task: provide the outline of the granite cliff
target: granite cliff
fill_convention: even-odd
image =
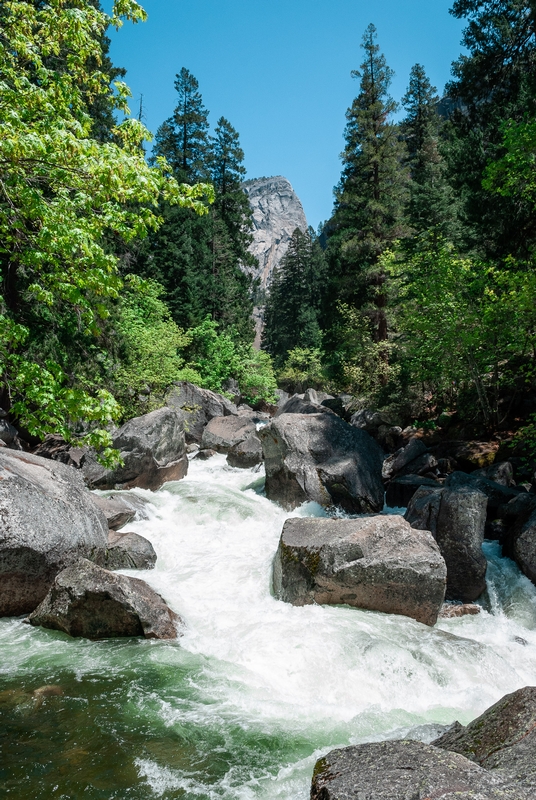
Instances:
[[[303,208],[289,181],[281,176],[247,180],[243,186],[249,198],[253,214],[253,241],[249,249],[258,260],[258,268],[252,272],[253,276],[259,279],[261,291],[269,288],[273,271],[278,266],[288,247],[292,234],[297,227],[305,233],[307,226],[307,222]],[[263,324],[263,306],[254,309],[256,332],[255,345],[259,347]]]

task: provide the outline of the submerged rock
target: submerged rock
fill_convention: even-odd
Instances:
[[[383,485],[381,473],[383,454],[376,442],[365,432],[351,426],[332,413],[283,414],[259,431],[266,468],[266,496],[290,510],[311,499],[325,506],[335,504],[353,512],[378,512],[383,506]]]
[[[63,464],[26,453],[2,449],[0,453],[0,616],[19,615],[33,610],[44,598],[57,573],[81,557],[96,558],[103,554],[107,546],[108,528],[104,515],[97,507],[92,496],[83,484],[80,473]]]
[[[166,481],[179,480],[185,476],[188,468],[183,417],[181,411],[165,407],[136,418],[131,419],[113,435],[113,446],[119,451],[124,464],[111,470],[103,467],[91,455],[86,456],[82,469],[87,485],[94,489],[121,488],[130,488],[137,487],[155,490],[161,487]]]
[[[94,639],[140,636],[155,639],[177,639],[182,621],[166,604],[164,600],[144,581],[115,573],[102,568],[84,558],[58,574],[44,600],[28,618],[30,624],[61,631],[75,637]]]
[[[478,598],[486,587],[485,579],[487,562],[482,550],[486,517],[487,500],[485,495],[466,486],[459,486],[444,488],[430,488],[422,486],[415,493],[411,499],[404,518],[416,529],[431,531],[438,544],[447,566],[447,599],[469,602]]]
[[[285,522],[274,564],[273,581],[275,596],[294,605],[312,604],[346,604],[359,608],[409,616],[428,625],[435,623],[445,595],[446,567],[438,547],[430,533],[415,530],[399,516],[378,515],[374,517],[343,519],[293,518]]]
[[[535,797],[507,776],[494,775],[458,753],[446,752],[438,748],[415,741],[405,740],[397,740],[358,745],[331,751],[315,764],[310,800],[526,800]]]

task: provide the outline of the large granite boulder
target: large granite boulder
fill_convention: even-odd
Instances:
[[[279,406],[275,416],[278,417],[284,414],[305,414],[328,413],[335,413],[309,396],[308,392],[304,395],[296,394],[292,395],[285,403]]]
[[[228,453],[232,448],[246,440],[256,432],[256,422],[249,416],[238,416],[234,417],[218,417],[211,420],[204,430],[200,446],[204,449],[211,449],[221,453]]]
[[[436,747],[412,740],[396,740],[358,745],[331,751],[315,765],[310,796],[312,800],[529,800],[533,800],[534,794],[520,785],[510,776],[489,772],[458,753],[447,752]]]
[[[518,565],[521,570],[532,582],[536,584],[536,511],[532,511],[531,515],[521,524],[515,525],[510,534],[507,549],[507,554],[511,556]]]
[[[80,474],[68,466],[33,455],[2,448],[0,452],[0,616],[19,615],[33,610],[44,598],[58,572],[81,557],[95,558],[104,552],[107,546],[108,528],[106,520],[83,483]]]
[[[164,407],[137,418],[131,419],[113,434],[113,447],[119,450],[123,465],[110,470],[100,465],[94,457],[88,454],[82,466],[82,471],[87,484],[92,489],[130,488],[137,487],[155,490],[159,488],[166,482],[183,478],[187,474],[188,463],[182,413],[176,409]]]
[[[274,563],[273,576],[274,593],[280,599],[295,605],[312,604],[345,604],[360,608],[408,616],[429,625],[435,624],[445,596],[446,568],[438,547],[430,533],[415,530],[399,516],[379,515],[354,519],[291,518],[285,522]]]
[[[487,563],[482,551],[485,525],[487,500],[484,494],[462,485],[453,487],[441,488],[422,487],[417,490],[411,499],[405,515],[406,520],[416,529],[431,531],[445,560],[447,567],[447,599],[460,600],[467,602],[477,599],[486,587],[485,578]]]
[[[28,618],[30,624],[65,632],[71,636],[98,639],[111,637],[140,636],[153,639],[173,639],[178,637],[181,620],[166,604],[164,600],[145,581],[108,571],[85,559],[81,560],[59,573],[44,600]]]
[[[256,432],[250,434],[246,439],[230,448],[227,457],[227,462],[230,466],[240,468],[251,468],[256,466],[261,463],[263,458],[262,445]]]
[[[86,458],[88,451],[86,447],[76,447],[68,443],[61,435],[55,434],[50,434],[31,451],[36,455],[58,461],[68,465],[76,469],[80,469]]]
[[[237,407],[223,396],[185,381],[181,381],[175,384],[166,397],[167,406],[181,411],[184,418],[185,435],[187,444],[194,442],[200,443],[204,429],[212,418],[237,415]]]
[[[457,723],[441,737],[433,742],[434,746],[460,754],[488,770],[502,770],[515,778],[518,786],[531,790],[530,798],[536,797],[536,687],[525,687],[505,696],[481,715],[465,727]]]
[[[326,506],[337,504],[351,512],[379,512],[383,506],[382,460],[384,455],[377,443],[365,432],[351,426],[332,413],[282,414],[258,432],[263,448],[266,471],[266,496],[290,510],[304,502],[312,500]]]
[[[513,466],[509,461],[493,463],[491,466],[476,470],[472,473],[474,476],[487,478],[487,479],[506,487],[515,486],[514,473]]]
[[[516,497],[520,494],[525,494],[524,490],[513,486],[506,486],[489,479],[475,472],[468,474],[461,471],[455,471],[448,476],[445,482],[445,486],[453,488],[464,486],[485,494],[488,499],[487,506],[487,515],[490,520],[495,518],[498,514],[500,507]]]

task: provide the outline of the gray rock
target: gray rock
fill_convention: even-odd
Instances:
[[[88,451],[86,447],[75,447],[66,442],[61,435],[54,434],[50,434],[33,450],[33,454],[46,458],[58,461],[74,468],[80,469],[84,462]]]
[[[472,474],[473,475],[486,478],[494,482],[507,487],[515,486],[514,473],[513,467],[511,463],[507,461],[505,462],[497,462],[485,468],[475,470]]]
[[[139,487],[155,490],[161,487],[166,481],[179,480],[186,475],[188,466],[182,413],[176,409],[165,407],[128,421],[113,436],[113,447],[119,450],[124,465],[110,470],[101,466],[92,455],[88,454],[82,466],[82,472],[89,488],[98,489]]]
[[[202,448],[197,451],[193,458],[200,461],[204,461],[208,460],[214,456],[217,455],[217,451],[213,449],[207,448]]]
[[[523,797],[521,786],[528,790],[532,799],[536,796],[536,687],[525,687],[505,696],[464,728],[458,723],[432,744],[436,747],[460,754],[488,770],[501,770],[514,777],[520,789],[519,797]]]
[[[486,496],[464,485],[437,489],[422,487],[417,490],[410,501],[405,517],[415,529],[431,531],[438,544],[447,566],[447,599],[460,600],[470,602],[478,598],[485,588],[485,578],[487,563],[482,551],[486,514]]]
[[[4,418],[0,418],[0,438],[7,446],[11,446],[16,440],[18,436],[18,432],[16,428],[8,422],[8,420]]]
[[[325,400],[334,399],[334,396],[322,391],[309,388],[304,392],[304,399],[315,403],[320,404]]]
[[[92,493],[92,497],[97,506],[102,512],[106,518],[109,529],[117,531],[129,522],[133,521],[136,515],[135,509],[120,498],[112,498],[99,495]]]
[[[242,416],[238,417],[217,417],[212,419],[205,428],[201,442],[202,449],[211,449],[221,453],[228,453],[232,447],[242,442],[256,431],[256,425],[252,418],[248,416]]]
[[[124,532],[110,531],[108,539],[108,547],[104,559],[98,565],[110,570],[129,569],[154,569],[157,557],[151,542],[144,537],[134,532]]]
[[[394,507],[403,508],[407,507],[411,499],[417,490],[422,486],[430,488],[442,488],[438,481],[418,475],[411,475],[411,474],[395,478],[389,482],[386,491],[385,503],[389,507]]]
[[[132,510],[134,513],[133,521],[140,521],[150,519],[148,508],[151,504],[149,500],[134,493],[129,491],[120,491],[109,495],[112,499],[120,501]]]
[[[68,565],[82,557],[97,558],[107,547],[108,527],[104,515],[97,507],[91,494],[84,486],[80,474],[68,466],[30,454],[12,451],[5,448],[0,451],[0,616],[19,615],[33,610],[43,600],[56,574]]]
[[[434,455],[429,452],[425,452],[415,459],[411,461],[402,468],[396,472],[396,477],[407,475],[424,475],[430,473],[435,474],[437,471],[438,462]]]
[[[200,443],[204,429],[211,419],[222,416],[232,416],[237,414],[237,407],[226,398],[209,390],[200,388],[186,381],[177,383],[170,391],[166,398],[166,403],[169,407],[181,410],[184,418],[186,443]]]
[[[262,444],[266,470],[266,496],[290,510],[311,499],[325,506],[335,504],[354,512],[378,512],[383,506],[384,493],[381,472],[383,453],[375,441],[365,432],[350,426],[335,415],[328,413],[312,414],[284,414],[273,419],[271,423],[260,430],[258,434]]]
[[[434,625],[445,596],[446,568],[438,547],[430,533],[413,530],[400,516],[380,515],[353,519],[290,518],[285,523],[274,563],[273,576],[274,593],[280,599],[295,605],[312,604],[345,604],[364,609],[408,616],[428,625]]]
[[[505,504],[520,494],[525,492],[516,487],[507,487],[473,472],[469,474],[459,471],[455,471],[448,476],[444,484],[450,487],[467,486],[486,495],[488,499],[487,509],[488,519],[494,519],[497,515],[500,506]]]
[[[528,800],[535,797],[507,776],[494,775],[458,753],[450,753],[418,741],[397,740],[358,745],[331,751],[315,764],[310,800]]]
[[[232,447],[227,456],[227,462],[231,467],[246,468],[251,468],[261,463],[263,458],[262,445],[257,433],[252,433],[248,438]]]
[[[394,476],[398,475],[403,470],[411,463],[428,452],[428,449],[424,443],[420,438],[413,437],[406,446],[396,453],[392,463],[391,474]]]
[[[524,523],[518,527],[514,527],[508,549],[521,570],[532,582],[536,584],[536,511],[534,511]]]
[[[294,394],[282,405],[278,409],[275,415],[277,417],[283,414],[299,414],[334,413],[331,410],[315,401],[305,397],[304,395]]]
[[[360,412],[362,408],[362,400],[351,395],[346,394],[342,394],[333,398],[329,398],[321,402],[321,404],[332,411],[338,416],[350,423],[356,413]],[[370,430],[375,430],[375,426]],[[357,425],[354,427],[362,427]],[[375,412],[370,412],[374,414]]]
[[[154,639],[176,639],[182,622],[159,595],[144,581],[109,571],[85,559],[81,560],[59,573],[44,600],[28,618],[30,624],[65,632],[71,636],[98,639],[113,637],[138,636]]]
[[[475,604],[467,604],[444,603],[440,611],[439,616],[441,618],[457,618],[469,615],[478,615],[481,611],[481,607]]]

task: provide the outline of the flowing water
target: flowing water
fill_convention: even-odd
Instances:
[[[275,600],[270,591],[271,565],[286,513],[262,496],[263,479],[252,471],[227,468],[223,455],[204,463],[191,462],[188,477],[155,493],[135,491],[151,500],[150,519],[128,526],[151,540],[159,557],[155,571],[129,572],[148,581],[186,621],[185,633],[177,643],[139,640],[87,641],[23,624],[20,619],[0,619],[0,797],[19,798],[111,799],[194,798],[209,800],[307,800],[314,761],[333,747],[406,735],[429,741],[456,719],[465,724],[506,693],[536,682],[536,589],[492,543],[484,545],[490,563],[482,613],[441,622],[432,629],[406,618],[341,607],[308,606],[300,608]],[[297,510],[294,515],[323,515],[321,508],[310,503]],[[46,684],[60,688],[35,693]]]

